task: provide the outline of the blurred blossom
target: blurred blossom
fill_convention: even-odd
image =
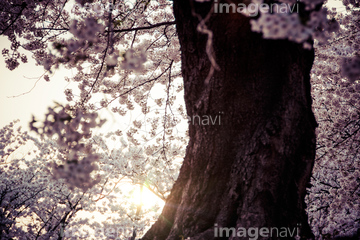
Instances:
[[[134,70],[138,71],[143,69],[143,65],[146,61],[146,56],[145,52],[141,51],[137,53],[134,49],[128,49],[124,55],[124,59],[122,63],[122,67],[123,69]]]

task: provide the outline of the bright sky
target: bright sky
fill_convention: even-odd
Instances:
[[[21,63],[19,67],[12,71],[6,68],[4,56],[0,55],[0,125],[0,129],[11,121],[16,119],[20,119],[20,124],[25,127],[31,120],[31,115],[33,114],[39,118],[43,118],[44,114],[49,106],[53,105],[53,100],[62,103],[66,103],[64,91],[68,83],[64,81],[63,77],[66,76],[60,71],[55,72],[55,77],[51,77],[50,82],[46,82],[41,76],[45,73],[43,66],[35,66],[35,61],[28,54],[28,63]],[[10,44],[6,37],[0,36],[0,51],[4,48],[8,48]]]

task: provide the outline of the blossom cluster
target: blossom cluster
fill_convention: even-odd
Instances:
[[[51,137],[55,136],[58,146],[66,153],[62,162],[60,165],[55,162],[48,164],[53,167],[53,175],[55,179],[65,178],[70,187],[74,186],[86,190],[99,182],[99,178],[93,179],[91,174],[96,168],[95,164],[99,157],[92,150],[90,145],[84,144],[83,139],[91,137],[91,129],[97,127],[101,127],[105,121],[101,120],[97,122],[97,113],[84,113],[79,110],[71,113],[69,106],[64,107],[60,105],[55,108],[49,108],[43,126],[39,127],[35,126],[37,122],[34,118],[30,124],[30,128],[43,136]],[[57,111],[58,107],[61,110]]]
[[[7,239],[19,237],[26,239],[52,239],[61,236],[66,238],[95,237],[99,239],[108,239],[110,233],[102,232],[101,229],[123,229],[115,234],[117,238],[126,239],[132,236],[133,231],[125,231],[124,229],[135,229],[139,237],[159,215],[160,206],[156,205],[141,208],[141,212],[137,211],[139,205],[135,204],[131,192],[122,186],[131,179],[137,186],[147,180],[146,187],[150,188],[155,192],[159,189],[158,195],[165,198],[173,184],[165,179],[161,170],[155,173],[153,169],[146,169],[143,165],[142,148],[130,145],[123,140],[120,148],[109,150],[105,141],[110,138],[121,138],[120,133],[108,134],[105,138],[101,136],[95,136],[89,140],[100,154],[98,174],[101,175],[101,181],[85,191],[80,188],[69,188],[64,179],[56,179],[52,177],[53,169],[48,166],[55,159],[61,160],[65,154],[55,141],[48,139],[39,140],[22,131],[20,127],[16,130],[16,123],[11,123],[0,130],[0,196],[0,223],[0,239]],[[147,149],[148,156],[153,156],[153,150]],[[99,213],[107,217],[102,220],[98,219]],[[24,151],[28,151],[25,157],[22,156]],[[95,228],[95,232],[88,231]]]
[[[62,107],[50,108],[44,121],[32,121],[31,128],[42,136],[41,141],[36,142],[42,162],[33,165],[42,166],[47,179],[45,186],[49,182],[59,184],[68,198],[44,197],[38,203],[44,213],[40,215],[40,219],[48,220],[45,213],[50,213],[45,209],[56,209],[54,206],[65,207],[72,210],[65,218],[65,225],[59,222],[69,211],[62,210],[63,216],[53,215],[54,235],[40,236],[45,240],[62,233],[75,233],[75,238],[85,234],[86,229],[111,228],[116,224],[131,229],[136,229],[138,236],[159,216],[160,206],[142,207],[135,203],[131,193],[124,188],[124,182],[133,188],[142,186],[155,194],[160,200],[164,201],[177,177],[187,141],[186,135],[176,136],[176,132],[186,132],[179,125],[181,117],[185,122],[183,102],[175,97],[183,91],[183,85],[180,77],[180,53],[171,6],[171,2],[165,0],[153,1],[138,1],[132,10],[119,14],[114,13],[99,16],[90,11],[76,11],[68,12],[70,1],[56,0],[36,2],[36,10],[21,16],[21,25],[16,22],[9,28],[8,34],[21,29],[21,35],[13,35],[14,39],[21,38],[21,46],[32,53],[37,64],[44,66],[45,70],[55,72],[60,65],[73,70],[74,75],[66,80],[78,84],[79,89],[65,89],[66,97],[73,107]],[[91,130],[102,125],[97,114],[103,108],[108,108],[125,119],[131,111],[138,112],[136,119],[129,121],[130,125],[106,135],[95,135]],[[93,219],[81,220],[76,215],[80,211],[97,216]],[[28,228],[29,236],[43,226],[37,221]],[[8,9],[16,18],[16,10],[9,5]],[[158,98],[162,98],[164,102],[160,106],[154,101]],[[107,219],[100,222],[97,217],[100,213]],[[3,150],[5,154],[11,154],[11,147]],[[76,1],[83,6],[89,1]],[[183,114],[177,114],[177,109],[181,110]],[[122,239],[129,236],[120,235]],[[34,215],[40,211],[32,211]],[[105,235],[98,239],[106,239]]]
[[[19,46],[20,46],[19,42],[13,42],[11,45],[11,50],[12,52],[10,53],[9,49],[4,48],[2,51],[2,54],[5,59],[5,61],[6,65],[9,70],[13,70],[19,66],[18,58],[19,60],[20,58],[21,62],[25,63],[27,62],[27,58],[25,54],[20,54],[18,50]]]
[[[126,51],[124,55],[124,59],[122,63],[123,70],[124,69],[135,70],[139,70],[143,69],[143,65],[146,61],[146,56],[145,52],[136,53],[133,49],[130,49]]]
[[[0,239],[13,239],[17,238],[26,239],[51,239],[59,234],[61,228],[65,228],[73,218],[74,214],[80,210],[80,206],[82,192],[74,191],[71,193],[63,182],[53,179],[49,173],[46,165],[49,158],[54,157],[57,151],[56,143],[49,141],[40,142],[35,138],[31,137],[27,132],[23,132],[20,127],[15,131],[16,122],[13,122],[8,125],[0,129],[0,197]]]
[[[250,21],[251,23],[252,31],[261,32],[264,38],[275,39],[287,39],[299,43],[304,43],[304,47],[311,48],[311,45],[306,41],[313,39],[315,39],[321,42],[325,42],[329,38],[329,34],[338,30],[339,30],[339,25],[337,21],[327,19],[327,12],[325,8],[318,10],[315,7],[324,1],[302,1],[305,5],[310,14],[304,25],[303,23],[305,16],[302,16],[302,13],[294,12],[274,12],[262,13],[258,19],[254,19]],[[293,4],[300,4],[296,1],[292,1]]]
[[[104,29],[102,25],[98,23],[97,22],[94,18],[88,18],[84,19],[86,20],[81,24],[79,24],[79,21],[75,19],[71,21],[70,26],[69,32],[71,33],[77,38],[81,40],[86,40],[91,42],[96,41],[98,32],[102,32]],[[77,46],[75,45],[71,47],[75,48]]]
[[[341,68],[342,72],[342,75],[346,77],[352,82],[353,82],[360,79],[360,57],[358,56],[348,59],[344,60]]]
[[[311,75],[312,83],[313,107],[319,126],[317,130],[317,154],[311,184],[307,198],[309,219],[314,233],[319,239],[333,239],[339,236],[345,236],[356,235],[359,228],[359,198],[360,190],[359,139],[359,128],[360,86],[359,79],[358,46],[360,39],[358,35],[359,26],[357,23],[360,15],[358,10],[352,8],[348,2],[348,9],[346,14],[331,12],[331,16],[335,18],[341,24],[341,28],[327,44],[316,45],[316,57]]]

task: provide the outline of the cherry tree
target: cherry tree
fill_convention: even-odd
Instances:
[[[67,81],[79,82],[80,98],[75,99],[71,88],[65,91],[68,100],[74,102],[73,106],[59,112],[55,109],[50,110],[48,120],[44,122],[42,134],[50,137],[57,134],[63,156],[56,162],[52,162],[53,173],[56,179],[67,177],[68,185],[86,190],[98,184],[99,179],[86,178],[95,170],[94,162],[103,166],[97,171],[121,179],[128,176],[134,184],[142,184],[164,200],[178,172],[178,167],[172,160],[182,154],[186,136],[171,136],[174,127],[184,115],[184,107],[175,105],[175,94],[183,90],[179,78],[179,55],[175,36],[173,17],[168,2],[147,4],[138,2],[131,6],[121,3],[112,11],[99,12],[97,7],[105,7],[102,3],[92,4],[85,6],[80,4],[66,8],[70,4],[66,1],[29,2],[2,3],[2,34],[7,35],[12,42],[11,49],[4,49],[2,53],[5,57],[8,68],[12,70],[18,65],[18,58],[26,63],[26,57],[18,52],[19,46],[34,53],[34,59],[50,73],[60,65],[78,70],[77,74]],[[125,115],[128,110],[134,110],[136,102],[144,115],[149,114],[151,101],[154,106],[163,107],[155,112],[158,116],[151,119],[134,121],[133,126],[127,131],[121,147],[110,152],[104,144],[103,136],[95,137],[86,143],[72,144],[86,136],[90,126],[83,122],[83,133],[77,134],[75,130],[79,125],[83,114],[71,109],[80,109],[86,113],[108,106],[115,114]],[[156,82],[165,85],[166,95],[156,98],[149,94]],[[151,142],[145,148],[140,147],[141,142],[134,136],[140,131],[142,126],[147,129],[147,134],[139,137],[145,142]],[[91,103],[89,99],[97,93],[106,94],[111,98]],[[112,78],[117,72],[114,67],[121,61],[122,72],[120,80]],[[98,150],[103,154],[97,154],[89,151],[92,145],[99,145]],[[106,137],[118,138],[122,135],[122,131],[116,131]],[[98,194],[103,194],[112,188],[97,188]],[[157,17],[159,10],[163,15],[164,21],[159,23]],[[65,126],[69,129],[63,137],[61,127]],[[30,30],[21,32],[14,29],[20,28]],[[37,130],[36,123],[34,119],[32,129]],[[51,53],[46,49],[52,42]],[[144,60],[148,60],[148,66],[143,67]],[[154,50],[165,54],[153,54]],[[46,75],[44,79],[48,81],[50,76]],[[147,75],[139,72],[147,70]],[[79,150],[83,151],[83,155],[79,156]],[[73,116],[79,116],[70,122]],[[59,121],[53,124],[54,118]],[[139,23],[135,19],[143,19]],[[84,66],[88,72],[83,71]],[[75,175],[72,171],[80,173]],[[76,37],[71,38],[70,34]],[[117,104],[112,104],[116,100]]]
[[[359,77],[358,72],[360,68],[358,64],[359,48],[359,3],[354,1],[344,1],[346,12],[340,13],[333,10],[329,12],[329,16],[335,19],[341,24],[341,28],[331,40],[324,44],[316,46],[316,59],[312,71],[312,91],[315,113],[319,125],[317,137],[317,155],[311,183],[312,187],[308,196],[308,211],[315,235],[325,239],[340,236],[360,235],[358,231],[360,218],[359,213],[359,157],[358,147],[359,135],[358,131],[359,109],[359,94],[360,86],[358,81]]]
[[[46,138],[40,141],[19,128],[15,131],[16,124],[12,123],[1,130],[1,204],[2,208],[1,217],[1,237],[5,239],[15,238],[42,239],[71,239],[82,238],[107,239],[111,237],[119,237],[123,238],[142,234],[153,220],[157,218],[160,207],[155,205],[151,206],[144,206],[138,196],[131,196],[131,190],[124,189],[123,185],[137,185],[150,190],[164,200],[172,186],[171,181],[164,185],[164,180],[160,179],[154,164],[154,169],[147,169],[145,178],[137,165],[143,149],[124,142],[121,148],[114,148],[109,156],[107,147],[103,142],[105,138],[101,136],[93,136],[94,152],[97,152],[96,172],[99,181],[91,181],[81,176],[88,174],[87,167],[84,162],[76,163],[74,159],[67,165],[55,165],[62,163],[72,149],[61,147],[57,137],[56,141]],[[74,176],[60,176],[71,172]],[[101,220],[93,220],[99,215]],[[163,177],[171,178],[163,173]],[[71,170],[65,171],[66,166]],[[47,131],[51,131],[50,126]],[[81,181],[86,183],[81,185]]]
[[[310,93],[310,73],[313,81],[314,110],[319,123],[316,163],[312,182],[313,186],[308,197],[310,222],[315,235],[319,237],[345,235],[358,229],[358,163],[356,155],[358,109],[357,104],[357,81],[360,75],[358,53],[358,1],[344,1],[352,15],[342,16],[322,8],[323,1],[299,1],[286,0],[244,3],[238,0],[226,7],[234,13],[217,14],[218,1],[174,1],[173,5],[168,1],[75,1],[19,1],[2,1],[0,30],[12,43],[10,49],[4,49],[2,53],[10,70],[27,61],[20,48],[32,52],[34,60],[48,72],[43,79],[50,82],[50,75],[61,67],[74,69],[76,73],[65,80],[78,85],[78,89],[65,89],[69,105],[50,108],[45,121],[32,120],[31,128],[43,137],[56,142],[58,157],[46,160],[47,169],[55,180],[66,184],[71,192],[88,194],[80,197],[83,202],[81,206],[91,212],[97,211],[108,214],[120,212],[129,218],[122,218],[124,225],[133,227],[133,240],[149,223],[145,210],[138,206],[118,209],[113,193],[122,179],[129,179],[133,184],[147,188],[167,202],[160,217],[143,239],[214,239],[214,224],[224,227],[301,227],[301,238],[311,238],[312,234],[305,211],[304,199],[315,159],[315,121]],[[108,134],[95,134],[90,130],[103,124],[96,112],[105,108],[123,117],[135,112],[138,116],[125,131],[117,129]],[[189,125],[189,144],[184,155],[187,136],[179,130],[184,119],[195,116],[216,117],[222,117],[222,124],[216,125],[205,121]],[[251,7],[271,3],[271,10],[254,13]],[[97,207],[95,195],[107,200],[108,207]],[[175,159],[186,155],[178,177],[179,163]],[[316,63],[311,71],[314,58],[313,41],[315,41]],[[338,66],[329,66],[326,61],[334,59]],[[112,142],[120,142],[120,147],[110,148]],[[186,111],[180,96],[183,92],[185,96]],[[101,224],[109,227],[113,218],[109,216],[109,221]],[[235,235],[230,239],[241,239]],[[91,226],[100,226],[95,222]]]
[[[81,203],[85,193],[77,191],[70,192],[65,183],[54,180],[48,172],[46,167],[48,160],[45,156],[54,154],[50,143],[41,143],[24,132],[19,127],[16,131],[14,122],[1,129],[1,190],[0,197],[1,211],[1,226],[0,233],[1,239],[49,239],[60,234],[78,211],[81,210]],[[21,154],[25,146],[29,147],[30,143],[33,148],[26,153]],[[22,158],[12,157],[17,154],[22,155]],[[37,153],[39,155],[32,157]]]

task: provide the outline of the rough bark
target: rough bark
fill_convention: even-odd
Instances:
[[[249,19],[238,13],[232,14],[213,14],[206,26],[213,31],[214,37],[213,48],[220,71],[216,71],[207,86],[204,81],[209,71],[210,63],[205,50],[207,37],[196,30],[198,19],[191,14],[192,9],[204,17],[210,9],[210,3],[191,3],[191,0],[174,0],[174,10],[182,57],[182,72],[184,80],[187,112],[188,116],[221,116],[221,124],[199,125],[197,121],[189,126],[190,139],[179,177],[175,184],[159,219],[142,239],[172,240],[185,238],[198,239],[221,239],[214,236],[214,223],[219,227],[255,227],[288,227],[293,228],[302,223],[301,236],[312,237],[307,220],[304,199],[315,156],[315,131],[316,123],[311,109],[310,80],[309,74],[314,58],[313,51],[305,50],[299,45],[285,40],[265,40],[258,34],[251,32]],[[243,239],[235,236],[226,239]]]

